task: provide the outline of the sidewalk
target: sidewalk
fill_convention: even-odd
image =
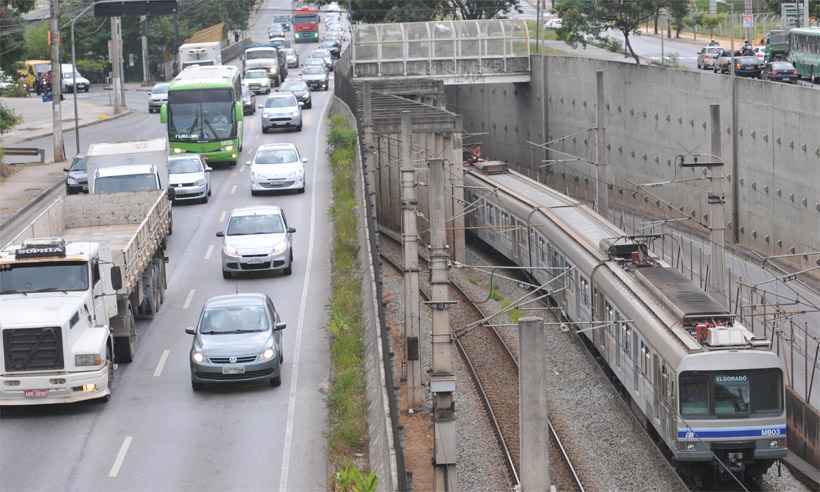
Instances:
[[[32,164],[24,166],[15,166],[10,176],[4,178],[0,175],[0,233],[4,232],[11,220],[41,200],[62,183],[63,179],[63,169],[66,165],[65,161],[51,164]]]
[[[0,97],[0,103],[14,110],[23,120],[10,131],[0,135],[0,146],[14,145],[32,139],[52,134],[52,103],[43,103],[39,97],[32,96],[24,98],[10,98]],[[113,118],[113,108],[84,100],[78,100],[79,127],[83,127]],[[74,125],[73,102],[69,94],[62,103],[62,118],[64,132],[73,129]],[[115,117],[124,116],[126,112]]]

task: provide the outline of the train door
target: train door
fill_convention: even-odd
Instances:
[[[609,361],[610,358],[607,352],[607,335],[608,325],[605,323],[601,323],[597,325],[592,325],[593,330],[597,337],[597,343],[596,345],[600,354],[605,360]],[[602,320],[607,318],[606,310],[605,306],[609,306],[605,300],[603,295],[593,286],[593,297],[594,305],[592,315],[592,320]]]
[[[653,396],[654,416],[657,422],[659,421],[661,412],[660,408],[661,394],[661,370],[658,356],[655,352],[652,356],[652,381],[649,381],[653,388]]]
[[[634,390],[638,393],[640,393],[639,380],[640,371],[639,364],[638,336],[637,331],[633,329],[634,330],[630,330],[632,335],[632,340],[631,340],[633,352],[633,376]]]
[[[576,320],[578,299],[576,288],[577,290],[577,273],[574,267],[570,264],[568,264],[569,269],[566,274],[566,296],[567,302],[566,304],[569,317]]]

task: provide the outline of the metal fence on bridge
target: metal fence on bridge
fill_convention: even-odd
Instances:
[[[504,81],[529,80],[530,64],[530,43],[526,22],[522,20],[472,20],[468,21],[443,21],[383,24],[360,24],[355,27],[353,38],[351,59],[354,78],[415,77],[435,77],[463,83],[479,79],[485,80],[490,77]]]

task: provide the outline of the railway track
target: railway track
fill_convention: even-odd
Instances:
[[[512,482],[517,485],[519,465],[518,361],[495,328],[488,326],[482,326],[456,335],[455,344],[472,379],[494,431],[505,461],[506,468]],[[550,444],[551,480],[558,490],[586,490],[557,432],[551,423],[547,422],[551,435]],[[450,283],[450,298],[461,301],[450,308],[451,326],[463,326],[484,318],[488,315],[455,283]],[[399,259],[400,255],[398,247],[392,239],[386,238],[381,255],[385,262],[398,272],[402,272]],[[420,275],[420,294],[425,300],[429,300],[429,280]],[[559,462],[565,466],[556,466]]]

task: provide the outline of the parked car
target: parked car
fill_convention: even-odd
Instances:
[[[246,71],[244,78],[244,82],[253,93],[258,94],[269,94],[271,90],[271,82],[267,70],[263,68],[257,69],[250,69]]]
[[[148,94],[148,113],[159,112],[163,104],[167,103],[168,97],[168,89],[170,85],[169,83],[157,83],[152,88]]]
[[[302,76],[303,79],[311,90],[321,90],[326,91],[329,87],[329,75],[321,60],[317,59],[308,59],[303,67]],[[319,62],[318,64],[307,64],[311,60]]]
[[[200,155],[196,154],[183,154],[168,156],[169,185],[174,191],[173,202],[198,201],[206,204],[211,194],[210,179],[211,168],[205,164]]]
[[[782,82],[793,83],[799,80],[800,76],[792,63],[785,61],[774,61],[766,64],[761,73],[761,78],[767,80],[781,81]]]
[[[290,48],[284,48],[283,50],[286,56],[287,64],[289,68],[299,68],[299,54],[294,49]]]
[[[241,208],[232,210],[223,230],[218,232],[217,237],[223,238],[222,255],[222,270],[223,278],[229,279],[236,273],[253,271],[280,272],[289,276],[292,272],[293,261],[292,246],[292,235],[296,230],[288,226],[284,211],[279,207],[270,205]]]
[[[300,132],[302,128],[302,110],[295,96],[289,93],[274,93],[267,98],[264,105],[259,107],[262,109],[261,122],[262,132],[266,134],[269,129],[278,128],[292,128]]]
[[[718,58],[723,50],[718,46],[707,46],[698,51],[697,64],[698,69],[714,69],[717,58]]]
[[[282,84],[278,89],[279,92],[289,92],[293,94],[303,109],[312,109],[312,97],[309,88],[304,80],[299,80],[289,79]]]
[[[68,168],[64,169],[65,175],[66,194],[74,194],[82,192],[88,193],[88,178],[86,164],[86,159],[84,155],[78,155],[73,158],[71,165]]]
[[[211,297],[204,305],[195,328],[187,328],[185,332],[194,336],[189,356],[192,390],[197,391],[202,390],[205,384],[256,381],[266,381],[273,387],[281,386],[283,355],[282,332],[286,327],[269,296],[257,292]]]
[[[89,80],[83,76],[77,69],[76,71],[72,64],[61,64],[62,76],[62,81],[63,91],[66,93],[72,93],[76,87],[77,92],[89,92],[91,84]]]
[[[251,115],[255,114],[256,108],[256,97],[254,93],[249,89],[247,85],[243,84],[242,86],[242,90],[243,110],[245,115]]]
[[[562,22],[561,18],[555,17],[548,19],[544,24],[544,28],[547,29],[560,29],[562,26]]]
[[[279,143],[275,144],[264,144],[258,147],[250,166],[250,180],[251,194],[255,195],[261,192],[280,191],[290,191],[294,190],[302,194],[305,190],[305,168],[306,158],[302,158],[296,146],[291,143]]]

